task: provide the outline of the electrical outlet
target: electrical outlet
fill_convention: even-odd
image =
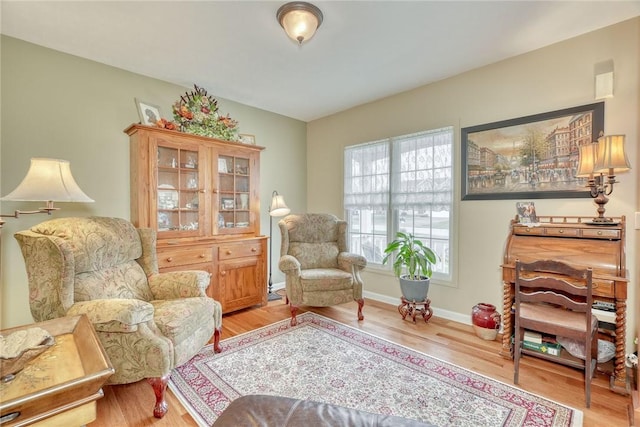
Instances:
[[[635,229],[636,229],[640,230],[640,212],[635,212]]]

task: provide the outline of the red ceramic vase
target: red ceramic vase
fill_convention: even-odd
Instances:
[[[495,340],[497,333],[500,328],[501,320],[501,315],[496,311],[496,307],[494,305],[486,303],[477,303],[472,309],[472,322],[474,330],[477,336],[485,340]]]

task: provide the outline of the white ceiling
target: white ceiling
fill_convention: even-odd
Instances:
[[[312,120],[560,41],[640,15],[640,1],[313,1],[324,13],[324,21],[312,40],[300,47],[287,37],[275,18],[278,7],[287,1],[21,1],[3,0],[1,6],[1,32],[16,38],[148,76],[189,87],[198,84],[212,95],[305,121]]]

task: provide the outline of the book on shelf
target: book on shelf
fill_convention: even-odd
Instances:
[[[523,341],[525,341],[533,343],[540,344],[543,342],[542,338],[543,338],[541,333],[533,331],[527,330],[524,331]]]
[[[523,339],[521,343],[522,348],[528,350],[534,351],[540,353],[547,354],[555,356],[560,356],[562,350],[562,346],[558,343],[555,336],[545,334],[541,334],[541,342],[539,343],[528,341]],[[514,334],[511,338],[511,343],[514,344]],[[539,333],[532,331],[525,330],[525,332],[531,332],[539,334]]]
[[[535,343],[526,341],[522,341],[522,348],[535,351],[540,353],[547,354],[555,356],[560,356],[562,348],[562,346],[556,342],[550,342],[544,341],[541,343]]]
[[[597,321],[609,323],[616,325],[616,313],[613,311],[592,308],[592,314],[599,320]]]

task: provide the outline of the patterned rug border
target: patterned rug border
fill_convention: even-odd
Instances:
[[[316,328],[326,333],[413,369],[421,367],[425,361],[419,359],[432,360],[443,366],[437,371],[429,370],[429,373],[441,381],[484,399],[487,395],[504,400],[502,390],[510,391],[506,397],[530,403],[529,408],[523,410],[521,406],[516,406],[505,425],[512,426],[533,425],[527,417],[531,411],[535,411],[541,401],[559,413],[561,425],[569,427],[578,427],[583,425],[583,412],[579,410],[527,391],[521,389],[513,385],[481,374],[368,332],[312,312],[307,312],[298,316],[298,328],[306,326]],[[241,350],[265,339],[275,338],[292,330],[288,318],[235,336],[222,341],[223,355]],[[191,388],[183,379],[179,371],[192,364],[196,364],[202,360],[220,356],[213,353],[212,345],[208,345],[189,361],[172,372],[169,384],[171,390],[188,412],[200,426],[209,426],[210,423],[206,421],[185,394],[183,389],[190,393]],[[230,384],[222,390],[225,398],[221,408],[207,408],[214,412],[220,413],[231,401],[240,396]],[[390,354],[387,347],[394,347],[399,350]],[[387,345],[376,345],[376,340]],[[492,384],[498,384],[499,388],[493,389]],[[505,407],[514,403],[504,402]],[[455,380],[448,376],[454,374]],[[465,373],[461,377],[458,373]]]

